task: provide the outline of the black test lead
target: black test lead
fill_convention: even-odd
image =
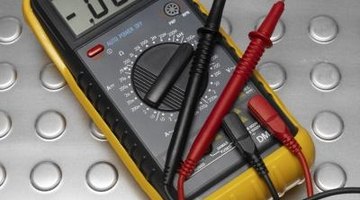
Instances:
[[[190,71],[190,75],[181,109],[175,127],[167,153],[166,161],[164,171],[164,178],[163,180],[164,188],[167,194],[168,198],[172,198],[171,189],[173,185],[174,177],[179,167],[184,151],[193,120],[198,104],[202,87],[208,75],[210,62],[218,39],[220,35],[219,31],[223,12],[226,0],[214,0],[210,13],[204,26],[198,30],[199,38],[199,42],[195,53]]]
[[[346,194],[360,194],[360,187],[349,187],[347,188],[339,188],[322,192],[322,193],[315,194],[314,196],[303,199],[304,200],[317,200],[324,199],[324,198],[336,196]],[[344,199],[346,198],[342,198],[340,199]]]
[[[255,144],[245,126],[239,118],[235,113],[231,112],[231,113],[227,115],[224,119],[222,123],[222,127],[225,133],[237,149],[241,156],[251,167],[255,169],[257,173],[263,180],[267,186],[271,195],[273,198],[273,200],[280,200],[278,193],[269,175],[269,172]]]

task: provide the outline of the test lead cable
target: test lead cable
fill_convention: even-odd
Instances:
[[[220,36],[219,32],[223,11],[225,6],[226,0],[214,0],[211,10],[204,26],[198,30],[199,40],[193,59],[190,71],[190,76],[187,85],[183,102],[170,144],[168,149],[164,171],[163,183],[166,194],[171,200],[171,191],[173,187],[174,177],[178,170],[180,165],[188,137],[200,97],[201,90],[205,83],[206,78],[208,74],[210,64],[216,44]]]
[[[226,116],[223,121],[222,127],[226,135],[227,135],[238,151],[243,159],[253,168],[255,169],[257,173],[263,180],[266,184],[269,190],[273,200],[280,200],[278,193],[269,175],[269,172],[253,140],[250,135],[245,126],[240,119],[237,114],[232,112]]]
[[[289,128],[279,114],[270,104],[264,97],[260,95],[255,95],[257,96],[252,97],[248,103],[248,107],[252,115],[258,120],[260,124],[264,127],[294,155],[297,157],[303,169],[307,191],[308,198],[309,197],[313,196],[313,191],[312,178],[308,164],[306,159],[299,144],[295,139],[291,133]]]
[[[360,194],[360,188],[358,187],[350,187],[346,188],[341,188],[330,190],[320,193],[308,198],[302,199],[305,200],[318,200],[323,199],[329,197],[345,194]]]
[[[186,180],[193,172],[197,164],[202,158],[207,151],[214,139],[221,125],[223,119],[230,110],[248,81],[266,48],[273,46],[270,38],[284,10],[285,5],[283,0],[278,0],[273,6],[269,13],[257,31],[254,31],[249,34],[251,41],[241,60],[236,67],[234,72],[206,121],[202,127],[191,148],[186,159],[179,170],[178,187],[178,194],[179,200],[184,199],[184,184]]]

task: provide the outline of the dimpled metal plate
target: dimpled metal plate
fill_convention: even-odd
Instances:
[[[109,146],[103,135],[90,120],[53,66],[24,22],[21,10],[21,0],[0,0],[0,199],[28,199],[32,200],[65,199],[111,200],[120,199],[147,199]],[[267,52],[258,69],[292,112],[312,136],[316,145],[317,157],[313,170],[316,192],[346,186],[360,186],[360,179],[358,154],[360,137],[358,133],[360,126],[358,115],[360,111],[360,77],[359,45],[360,41],[360,13],[360,1],[356,0],[341,1],[337,0],[288,0],[286,13],[272,38],[275,44],[273,48]],[[241,48],[245,49],[248,42],[247,33],[257,27],[273,1],[263,0],[242,0],[240,1],[228,1],[223,22],[225,31],[231,35]],[[301,186],[287,193],[284,199],[289,200],[299,199],[305,196],[305,188]],[[328,199],[360,199],[359,195],[330,198]],[[212,1],[203,1],[208,8]]]

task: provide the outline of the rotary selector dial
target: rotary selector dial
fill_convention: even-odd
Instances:
[[[135,63],[132,73],[132,78],[134,89],[142,101],[148,105],[156,109],[166,111],[175,111],[180,109],[183,100],[186,87],[189,77],[190,63],[193,53],[193,46],[187,43],[180,44],[178,43],[164,43],[151,47],[142,53]],[[203,93],[207,85],[207,79],[204,80]]]
[[[187,58],[197,46],[197,37],[195,34],[187,35],[177,29],[151,36],[134,44],[134,46],[124,51],[116,49],[108,49],[107,54],[111,56],[120,56],[121,60],[120,65],[118,82],[107,84],[107,90],[112,93],[117,93],[125,97],[123,102],[128,106],[131,113],[137,114],[141,113],[154,121],[163,123],[176,121],[177,113],[180,110],[189,77],[189,73],[192,60]],[[223,74],[232,72],[232,66],[224,66],[219,63],[219,57],[216,53],[212,58],[208,77],[204,80],[203,89],[203,94],[198,106],[197,114],[208,108],[210,104],[216,100],[223,85]],[[169,77],[172,81],[174,76],[175,82],[164,80]],[[165,72],[165,79],[160,76]],[[151,93],[151,88],[156,91]],[[170,85],[172,87],[162,87]],[[176,62],[172,63],[174,58]],[[175,73],[176,69],[180,71]]]

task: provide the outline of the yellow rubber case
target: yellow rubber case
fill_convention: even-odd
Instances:
[[[107,125],[79,87],[71,73],[44,30],[33,12],[31,5],[31,0],[23,0],[23,10],[25,18],[35,34],[40,43],[48,55],[64,78],[78,100],[95,123],[101,129],[114,150],[126,166],[144,192],[152,199],[163,199],[159,194],[146,179]],[[248,170],[232,180],[222,187],[205,198],[207,200],[265,200],[271,197],[266,186],[253,169]],[[278,191],[282,194],[299,184],[303,178],[302,169],[297,159],[286,148],[281,147],[264,159],[270,173],[270,175]],[[315,155],[314,146],[311,138],[303,127],[301,127],[272,90],[258,72],[255,72],[255,76],[264,86],[267,92],[273,96],[274,100],[298,130],[296,139],[301,146],[310,166],[314,163]],[[223,31],[221,31],[230,46],[234,48],[239,56],[243,55],[236,46],[230,37]],[[199,5],[201,12],[207,13],[206,9],[196,0],[193,1]]]

